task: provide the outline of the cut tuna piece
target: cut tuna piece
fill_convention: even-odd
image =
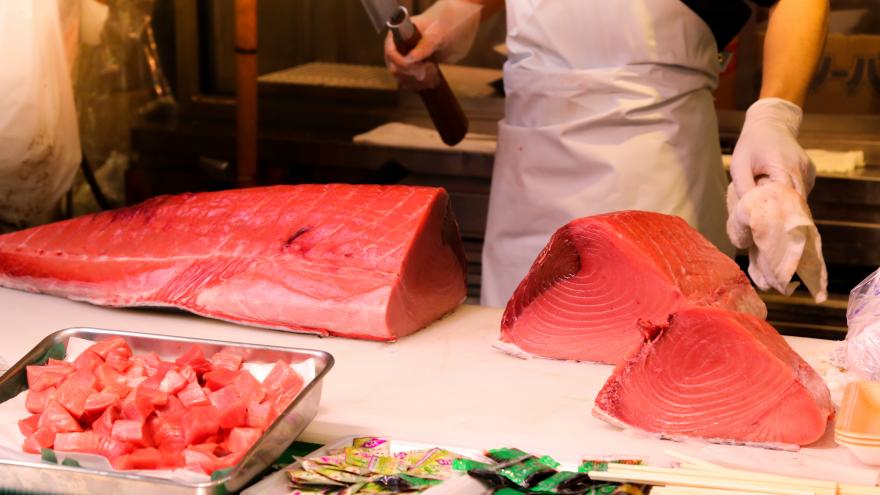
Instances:
[[[45,427],[57,432],[81,432],[82,428],[74,417],[60,404],[55,399],[50,399],[46,405],[45,409],[38,421],[38,427],[42,428]]]
[[[638,320],[662,324],[674,311],[693,306],[717,307],[765,318],[767,309],[740,268],[679,217],[650,212],[626,211],[573,220],[555,233],[509,301],[502,319],[501,341],[515,345],[527,353],[544,357],[617,364],[641,342]]]
[[[237,371],[240,367],[243,360],[241,356],[236,354],[225,352],[217,352],[210,359],[213,369],[225,369],[233,371]]]
[[[56,387],[50,387],[41,391],[29,390],[27,393],[25,408],[32,413],[42,413],[45,409],[48,402],[56,397]]]
[[[439,188],[337,184],[280,186],[158,197],[133,207],[81,217],[0,236],[0,286],[56,295],[106,306],[171,306],[206,316],[261,327],[388,341],[410,334],[454,309],[465,298],[465,259],[458,228],[445,191]]]
[[[104,360],[95,352],[90,349],[87,349],[79,355],[74,362],[74,365],[77,370],[84,370],[92,372],[100,365],[104,363]]]
[[[134,420],[123,420],[121,419],[114,422],[111,431],[112,438],[121,442],[127,442],[136,444],[144,447],[148,447],[152,445],[152,440],[150,437],[150,433],[145,422]]]
[[[185,353],[175,360],[175,362],[180,368],[188,366],[197,372],[202,373],[211,370],[211,363],[205,358],[203,349],[197,345],[192,345]]]
[[[23,436],[28,437],[37,429],[40,415],[38,414],[33,414],[33,415],[18,421],[19,430]]]
[[[618,365],[596,398],[594,415],[613,424],[633,427],[670,437],[696,437],[718,441],[763,444],[810,444],[822,436],[833,411],[828,388],[820,377],[785,341],[768,323],[750,315],[712,308],[691,308],[676,313],[667,325],[643,327],[648,341],[624,362]]]
[[[210,401],[202,388],[195,381],[189,383],[184,389],[179,392],[177,396],[184,406],[188,408],[193,406],[206,405],[210,405]]]
[[[57,386],[64,381],[67,376],[76,370],[70,365],[30,365],[25,367],[29,390],[36,392],[42,391],[48,388]]]
[[[115,394],[107,392],[97,392],[89,395],[84,404],[84,410],[82,419],[86,422],[90,424],[100,417],[107,409],[115,404],[119,401],[119,397]]]
[[[132,470],[139,469],[146,470],[157,469],[161,467],[177,467],[173,465],[167,465],[163,466],[163,454],[158,450],[154,448],[142,448],[133,451],[129,454],[122,455],[116,458],[113,463],[113,467],[118,470]]]
[[[105,457],[112,462],[118,457],[131,452],[135,448],[132,444],[121,442],[109,437],[92,432],[82,432],[80,433],[59,433],[55,436],[54,443],[55,450],[63,452],[80,452],[101,455]]]
[[[119,417],[119,411],[116,405],[112,405],[104,410],[100,417],[91,424],[92,431],[105,436],[111,436],[113,424]]]
[[[40,454],[42,449],[52,447],[56,437],[56,431],[50,428],[40,427],[27,437],[23,445],[23,450],[28,453]]]
[[[252,428],[236,427],[231,430],[225,445],[230,452],[239,452],[246,451],[260,438],[263,433],[263,431],[257,428]]]

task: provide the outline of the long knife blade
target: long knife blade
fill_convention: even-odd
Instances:
[[[377,32],[382,32],[389,20],[396,16],[401,8],[398,0],[361,0],[361,1],[371,20]]]

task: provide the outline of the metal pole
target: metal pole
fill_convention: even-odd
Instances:
[[[258,102],[257,89],[257,0],[235,0],[236,27],[235,34],[236,72],[237,160],[237,187],[247,187],[255,185],[257,173],[257,106]]]

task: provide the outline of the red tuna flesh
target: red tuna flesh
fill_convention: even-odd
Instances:
[[[171,306],[205,316],[253,326],[389,341],[414,332],[455,308],[465,298],[465,259],[457,225],[446,192],[440,188],[335,184],[279,186],[158,197],[135,206],[73,219],[0,236],[0,286],[55,295],[107,306]]]
[[[671,314],[681,309],[694,306],[718,307],[765,317],[767,309],[740,268],[679,217],[640,211],[625,211],[573,220],[554,234],[508,302],[502,321],[501,341],[514,344],[527,353],[544,357],[617,364],[642,341],[637,323],[641,320],[658,323],[666,322]]]
[[[743,443],[807,445],[819,439],[826,430],[826,423],[833,413],[829,390],[821,378],[786,342],[768,323],[750,315],[712,308],[691,308],[676,313],[666,325],[644,327],[649,339],[623,363],[619,364],[596,398],[593,415],[618,426],[629,426],[670,437],[697,437],[711,440]]]

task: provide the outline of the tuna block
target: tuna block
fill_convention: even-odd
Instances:
[[[326,185],[288,185],[158,197],[131,207],[85,216],[0,236],[0,286],[55,295],[105,306],[177,307],[200,315],[252,326],[376,340],[391,341],[416,331],[457,307],[466,296],[465,259],[457,224],[444,189],[422,187],[330,184]]]
[[[646,340],[634,354],[617,366],[595,400],[594,416],[619,426],[632,427],[671,438],[696,437],[712,441],[757,444],[807,445],[821,438],[833,411],[829,390],[821,378],[786,342],[768,323],[750,315],[712,308],[690,308],[676,313],[666,325],[644,325]]]
[[[551,358],[617,364],[643,341],[638,322],[665,323],[672,313],[690,307],[717,307],[766,318],[766,308],[747,278],[732,259],[722,253],[679,217],[640,211],[625,211],[574,220],[557,231],[540,254],[506,306],[501,325],[501,341],[513,345],[530,354]]]

